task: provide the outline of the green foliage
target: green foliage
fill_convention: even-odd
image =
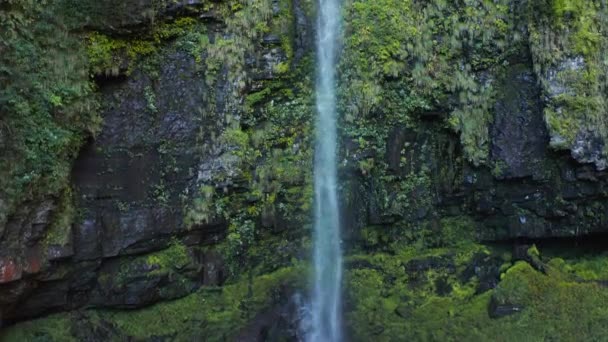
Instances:
[[[271,89],[268,87],[258,92],[252,93],[247,96],[245,100],[245,106],[248,108],[252,108],[267,98],[271,93]]]
[[[226,35],[217,39],[214,44],[208,46],[206,59],[208,83],[210,87],[216,80],[221,67],[225,67],[228,72],[228,80],[233,84],[232,93],[236,99],[243,93],[246,85],[245,58],[247,53],[253,53],[255,45],[262,38],[262,34],[269,31],[268,23],[272,15],[271,0],[234,0],[227,3],[228,7],[224,6],[219,8],[226,21]]]
[[[60,192],[65,187],[70,170],[70,165],[85,137],[98,131],[101,121],[97,113],[98,105],[93,86],[88,77],[86,56],[78,37],[68,33],[60,23],[61,14],[56,12],[52,1],[45,5],[29,1],[22,1],[0,6],[0,148],[2,155],[0,162],[0,226],[4,225],[6,217],[21,201]]]
[[[488,156],[489,142],[488,127],[492,119],[493,91],[491,79],[481,71],[505,61],[510,54],[519,49],[519,36],[512,31],[513,22],[509,17],[509,1],[488,1],[474,0],[459,2],[450,2],[439,0],[421,3],[401,0],[384,0],[375,2],[353,1],[347,8],[345,50],[342,66],[342,109],[346,115],[349,130],[351,126],[368,127],[380,127],[393,125],[397,123],[411,123],[418,113],[448,102],[446,95],[452,97],[451,120],[452,127],[459,132],[467,157],[476,164],[485,163]],[[348,134],[361,135],[356,131]]]
[[[230,160],[235,160],[233,167],[239,174],[231,176],[242,182],[248,191],[221,192],[208,185],[201,186],[201,194],[188,209],[188,222],[195,224],[209,222],[210,218],[222,219],[228,222],[228,237],[221,249],[234,275],[238,275],[241,269],[253,270],[252,264],[263,263],[267,260],[268,250],[252,248],[261,241],[273,241],[271,237],[265,235],[258,222],[263,217],[278,230],[285,229],[281,225],[293,222],[307,222],[309,218],[312,198],[312,168],[311,129],[309,125],[312,109],[311,103],[307,100],[298,100],[285,104],[268,104],[260,109],[260,115],[269,119],[252,130],[244,130],[235,127],[227,129],[220,139],[229,149]],[[220,182],[223,175],[218,175],[215,181]],[[297,235],[299,240],[304,231],[300,230]]]
[[[96,75],[117,76],[121,73],[121,68],[126,68],[127,75],[131,73],[142,57],[149,56],[157,51],[158,45],[166,40],[185,35],[195,30],[196,22],[193,18],[181,18],[171,22],[165,22],[153,27],[151,31],[146,33],[136,39],[132,38],[115,38],[96,32],[91,33],[88,37],[88,44],[87,51],[92,73]]]
[[[607,107],[605,94],[607,87],[607,82],[604,76],[608,71],[604,58],[608,47],[608,41],[605,31],[608,24],[608,13],[604,3],[597,1],[551,0],[543,7],[532,2],[529,6],[527,14],[530,27],[530,47],[534,60],[534,66],[548,96],[548,102],[545,108],[545,118],[553,138],[552,146],[559,149],[567,149],[572,147],[578,134],[589,131],[602,138],[608,137],[608,127],[604,116]]]
[[[363,229],[362,236],[364,246],[368,249],[390,253],[397,253],[404,250],[413,251],[422,255],[430,249],[441,249],[450,248],[467,250],[470,246],[472,242],[476,240],[476,224],[470,217],[449,217],[439,220],[435,220],[415,222],[408,224],[397,223],[390,226],[370,226]]]
[[[280,68],[294,69],[272,80],[256,84],[256,91],[248,94],[243,102],[229,101],[228,106],[240,115],[237,122],[232,115],[226,118],[228,128],[215,140],[225,153],[219,157],[227,167],[226,172],[215,174],[213,179],[200,185],[200,191],[186,209],[186,221],[189,226],[221,222],[225,222],[228,229],[227,239],[218,247],[235,279],[249,271],[249,275],[272,271],[278,267],[290,265],[304,234],[305,230],[285,231],[292,225],[301,225],[309,220],[312,197],[312,134],[311,121],[313,110],[310,74],[311,68],[309,55],[301,59],[298,65],[292,65],[291,55]],[[228,71],[227,80],[239,93],[232,98],[239,99],[248,80],[244,68],[244,53],[252,53],[263,33],[272,30],[290,37],[291,28],[288,21],[280,16],[263,25],[270,19],[270,4],[266,1],[255,1],[244,8],[239,6],[227,15],[227,29],[231,34],[208,45],[204,62],[208,85],[214,85],[221,68]],[[280,11],[285,15],[291,15],[291,2],[280,2]],[[245,26],[254,29],[247,36],[243,36]],[[281,46],[291,46],[291,38],[286,38]],[[281,252],[269,252],[268,246],[280,248]],[[219,184],[235,184],[229,188]],[[255,24],[252,18],[258,18],[259,22]],[[287,56],[294,53],[286,51]]]
[[[569,274],[575,279],[582,281],[603,281],[608,280],[608,253],[602,251],[599,252],[593,248],[586,247],[586,246],[574,248],[563,246],[543,249],[544,255],[551,259],[547,264],[552,267],[564,273]]]

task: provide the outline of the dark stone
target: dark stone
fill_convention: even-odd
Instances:
[[[44,283],[35,290],[24,302],[19,304],[19,309],[17,314],[19,318],[28,317],[32,317],[65,307],[68,303],[68,296],[69,284],[65,281],[60,281],[58,282]]]
[[[449,256],[433,256],[420,259],[414,259],[409,261],[404,265],[407,273],[418,273],[427,271],[433,269],[444,269],[452,273],[455,271],[456,267],[454,263],[453,258]]]
[[[249,322],[238,334],[234,341],[251,342],[268,342],[291,341],[299,341],[304,340],[304,336],[301,336],[302,332],[300,328],[300,318],[299,311],[302,306],[301,298],[297,295],[293,295],[293,290],[288,288],[280,288],[275,297],[275,303],[269,308],[256,314]]]
[[[281,44],[281,38],[278,36],[274,34],[268,34],[263,37],[263,40],[264,44],[271,45],[277,45]]]
[[[520,312],[525,308],[522,306],[513,304],[505,303],[500,303],[492,297],[489,305],[488,312],[490,317],[495,319],[504,317],[512,315]]]
[[[463,283],[468,281],[474,277],[478,279],[478,285],[476,291],[479,294],[495,288],[498,284],[500,280],[500,270],[503,260],[496,256],[481,252],[474,255],[470,262],[460,276],[460,279]]]
[[[401,304],[403,305],[398,305],[395,310],[395,314],[402,318],[407,319],[411,316],[412,310],[410,306]]]
[[[98,282],[90,300],[91,304],[100,307],[131,308],[136,308],[151,304],[161,300],[173,299],[185,296],[198,287],[196,281],[199,277],[195,274],[189,274],[187,269],[176,269],[172,267],[166,270],[158,268],[156,264],[149,264],[144,257],[124,260],[116,259],[104,263],[99,271]]]
[[[579,132],[571,149],[571,157],[581,163],[589,163],[594,164],[597,170],[600,171],[606,170],[608,166],[608,162],[604,156],[604,142],[597,132],[589,130]]]
[[[100,226],[95,219],[85,219],[82,223],[76,226],[75,233],[75,258],[78,260],[91,260],[100,258],[102,254],[101,249],[101,231]]]
[[[366,260],[349,260],[351,261],[346,261],[344,266],[345,268],[350,270],[359,269],[369,269],[382,270],[370,262]]]
[[[436,278],[434,284],[435,288],[435,292],[440,296],[445,296],[449,295],[452,291],[453,289],[451,285],[448,280],[448,276],[444,276]]]
[[[402,154],[404,152],[405,144],[408,142],[412,143],[416,141],[416,132],[412,130],[402,127],[395,127],[390,133],[387,140],[386,153],[386,159],[389,169],[390,170],[395,172],[400,175],[402,171],[406,173],[411,170],[411,166],[408,170],[402,170],[401,164]],[[407,158],[409,163],[409,158]]]
[[[134,308],[187,295],[202,285],[219,286],[225,282],[227,274],[222,256],[213,252],[196,252],[187,265],[161,270],[141,262],[149,255],[165,248],[174,241],[197,248],[217,244],[226,237],[226,222],[222,217],[188,227],[184,223],[184,204],[197,195],[201,184],[211,184],[221,191],[246,190],[247,180],[237,179],[240,160],[231,155],[227,146],[217,139],[226,128],[228,116],[239,120],[233,97],[276,78],[276,65],[287,61],[287,53],[282,49],[283,33],[293,37],[294,64],[312,50],[312,30],[303,2],[295,0],[291,3],[295,18],[287,32],[268,34],[263,41],[252,42],[256,49],[247,55],[245,87],[228,82],[228,67],[220,68],[214,89],[209,88],[204,65],[170,41],[162,42],[153,58],[134,65],[128,76],[124,59],[120,61],[121,77],[97,77],[103,122],[101,132],[81,149],[72,171],[74,195],[78,213],[77,220],[60,243],[47,245],[44,241],[58,206],[57,194],[44,194],[25,203],[9,217],[4,216],[5,210],[0,210],[0,318],[11,320],[27,318],[48,312],[95,306],[111,308]],[[208,3],[197,0],[169,1],[165,0],[93,1],[61,0],[70,22],[65,24],[81,33],[93,30],[126,40],[148,38],[153,25],[183,16],[204,18],[199,23],[206,25],[212,42],[226,33],[225,23],[218,22],[221,16],[200,6]],[[283,232],[294,224],[283,210],[267,208],[264,219],[270,233]],[[110,326],[99,330],[99,336],[115,339]],[[86,340],[102,340],[89,334],[77,335]],[[88,327],[76,324],[73,328],[81,334]],[[278,15],[279,4],[276,0],[272,10]],[[0,198],[0,209],[6,209],[5,200]]]
[[[532,70],[526,65],[516,65],[508,68],[497,89],[498,98],[495,105],[495,115],[491,130],[492,143],[491,148],[491,159],[494,164],[495,174],[498,179],[527,177],[537,175],[542,169],[542,161],[545,157],[545,152],[548,140],[548,133],[545,125],[540,98],[540,88]]]
[[[201,0],[106,0],[102,1],[88,0],[64,0],[64,6],[71,17],[70,23],[77,28],[87,28],[104,32],[108,34],[123,35],[141,33],[149,30],[152,25],[161,19],[181,14],[186,15],[198,13],[198,6],[205,3]],[[202,14],[215,16],[206,12]]]
[[[224,282],[227,276],[227,271],[225,267],[224,262],[221,256],[214,252],[208,252],[203,254],[203,259],[202,263],[203,271],[203,277],[202,284],[206,286],[221,286]]]

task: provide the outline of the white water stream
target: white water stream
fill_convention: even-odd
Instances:
[[[337,147],[336,104],[335,85],[338,43],[340,28],[340,0],[319,0],[317,31],[317,70],[316,97],[317,116],[316,127],[316,144],[314,166],[315,198],[314,245],[314,281],[310,311],[310,330],[307,334],[307,340],[311,342],[338,342],[342,340],[341,321],[341,301],[342,255],[340,240],[340,223],[337,190]]]

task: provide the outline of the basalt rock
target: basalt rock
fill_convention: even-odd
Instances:
[[[236,87],[252,92],[279,77],[276,66],[301,60],[311,50],[310,21],[302,4],[295,0],[289,7],[275,3],[272,8],[274,17],[284,10],[294,10],[293,26],[296,30],[284,31],[292,25],[285,24],[254,43],[243,62],[245,87],[237,86],[224,65],[211,77],[207,65],[208,52],[202,49],[197,56],[174,41],[155,42],[158,50],[151,61],[139,61],[130,72],[114,78],[97,77],[103,122],[101,132],[84,144],[72,169],[72,192],[26,203],[0,226],[0,319],[11,322],[56,311],[75,309],[83,306],[131,309],[185,296],[202,286],[221,286],[228,275],[224,255],[205,246],[213,246],[224,240],[227,233],[226,222],[220,217],[201,223],[186,225],[186,207],[198,193],[201,184],[210,184],[220,190],[235,189],[250,191],[238,176],[239,160],[230,153],[232,149],[218,138],[229,125],[230,117],[238,119],[237,100],[230,97]],[[93,30],[129,41],[146,34],[162,21],[184,16],[196,18],[209,27],[211,42],[227,33],[219,13],[208,12],[202,1],[118,1],[101,2],[61,0],[57,6],[71,14],[69,26],[78,30]],[[260,223],[270,231],[281,232],[291,223],[280,212],[269,207]]]
[[[292,236],[308,234],[309,222],[289,216],[288,205],[309,195],[302,181],[290,189],[274,175],[309,167],[271,151],[303,149],[302,137],[294,138],[282,132],[266,147],[256,132],[267,132],[264,125],[284,115],[283,106],[298,104],[312,112],[307,93],[293,90],[309,76],[295,75],[298,64],[313,61],[310,0],[267,1],[268,10],[259,21],[226,20],[226,15],[244,15],[253,2],[233,2],[222,11],[214,11],[222,1],[174,0],[96,1],[57,0],[76,34],[100,33],[122,41],[154,40],[154,52],[121,51],[118,77],[96,76],[97,91],[102,107],[103,127],[98,134],[86,138],[73,165],[71,186],[37,196],[24,195],[22,205],[4,218],[6,201],[0,200],[0,325],[71,309],[70,333],[83,341],[117,340],[136,337],[120,335],[125,328],[81,308],[108,310],[141,310],[159,302],[183,300],[200,288],[221,294],[236,261],[245,272],[236,276],[259,276],[307,258],[306,243],[295,246]],[[579,237],[608,231],[608,175],[605,154],[606,142],[599,126],[580,115],[570,122],[553,120],[574,117],[563,98],[583,96],[582,88],[571,80],[587,72],[591,60],[568,50],[544,66],[529,54],[536,27],[517,27],[517,45],[498,40],[490,46],[465,30],[466,25],[454,11],[455,22],[464,28],[454,37],[441,30],[452,24],[437,17],[433,30],[411,39],[378,49],[382,54],[362,58],[361,74],[379,79],[352,80],[355,70],[339,70],[339,80],[362,81],[360,93],[340,92],[340,97],[359,96],[372,103],[368,114],[353,118],[351,98],[340,104],[340,195],[344,249],[361,257],[344,262],[346,270],[366,281],[358,286],[376,287],[390,319],[406,321],[420,314],[418,305],[431,297],[449,302],[450,296],[468,291],[474,300],[487,295],[482,314],[499,320],[525,310],[527,303],[500,301],[489,293],[500,287],[501,273],[514,260],[526,260],[535,272],[548,274],[549,264],[528,255],[528,241]],[[268,290],[274,297],[267,307],[250,313],[251,297],[234,303],[248,320],[235,332],[239,340],[252,341],[299,338],[297,316],[302,304],[294,302],[292,289]],[[464,39],[456,53],[444,56],[413,56],[420,40],[429,39],[428,50],[449,40]],[[166,39],[151,33],[156,26],[186,16],[195,20],[194,27]],[[186,223],[193,200],[206,188],[214,193],[208,205],[216,214]],[[414,1],[401,16],[459,7],[458,2]],[[225,195],[235,193],[245,197],[242,214],[230,223]],[[506,259],[477,248],[486,242],[519,246]],[[485,155],[472,162],[464,134],[482,137]],[[447,84],[442,57],[460,67],[464,84]],[[376,19],[378,8],[361,1],[347,12],[361,21],[367,9]],[[476,109],[478,95],[484,99],[482,115],[461,118],[452,115],[460,104],[463,111]],[[237,126],[243,146],[233,146],[219,137]],[[371,335],[382,335],[393,328],[370,322]],[[493,27],[510,20],[503,13],[484,14],[478,20],[497,15]],[[388,43],[367,35],[355,40],[373,46]],[[273,168],[264,169],[260,159],[278,157]],[[0,124],[0,148],[11,137]],[[525,2],[516,1],[508,8],[514,15]],[[59,117],[63,106],[45,99]],[[179,338],[171,334],[149,337],[159,341]],[[437,311],[453,320],[453,307]],[[244,21],[247,32],[228,31]],[[411,257],[411,249],[436,252]],[[277,201],[275,189],[286,190],[287,196]],[[256,226],[250,242],[244,238],[250,226]],[[202,320],[191,323],[203,329],[212,323]],[[365,23],[363,33],[368,33],[376,23]],[[418,89],[418,83],[431,82],[433,87]],[[403,289],[407,295],[386,299]],[[216,44],[225,44],[229,49],[215,51]],[[365,259],[367,254],[383,254],[376,259]],[[405,256],[407,261],[381,263]],[[569,25],[569,13],[559,25]],[[370,127],[355,127],[359,119]],[[311,209],[302,204],[298,209],[305,213]],[[245,245],[254,252],[245,258]],[[312,129],[297,133],[312,136]],[[272,259],[259,268],[259,260]],[[366,70],[370,64],[383,70]],[[425,298],[415,298],[418,290]]]
[[[497,71],[497,94],[491,127],[491,163],[483,167],[466,162],[456,137],[432,120],[420,123],[415,129],[394,127],[387,136],[385,162],[391,175],[411,189],[409,196],[395,202],[398,190],[364,175],[358,182],[350,181],[355,186],[345,189],[345,198],[357,200],[348,204],[351,208],[366,208],[360,226],[388,225],[405,217],[414,222],[427,222],[432,217],[468,214],[476,219],[479,238],[483,240],[500,240],[522,237],[533,238],[572,237],[604,231],[607,220],[606,206],[608,179],[605,172],[597,168],[600,152],[585,156],[589,148],[580,148],[580,156],[573,158],[570,154],[553,151],[550,147],[550,140],[542,112],[542,94],[530,64],[523,63],[507,67],[504,71]],[[581,134],[581,141],[598,151],[602,149],[600,141]],[[396,216],[387,216],[395,205],[402,206],[407,202],[407,209]]]

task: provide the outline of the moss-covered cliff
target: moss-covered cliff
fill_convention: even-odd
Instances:
[[[310,240],[312,150],[315,1],[309,0],[91,1],[49,0],[44,2],[4,1],[0,6],[0,237],[0,324],[2,340],[292,340],[298,338],[298,299],[306,294]],[[607,314],[600,304],[605,299],[608,204],[606,164],[606,35],[608,8],[603,0],[485,1],[352,0],[344,3],[344,30],[339,75],[341,209],[346,250],[345,321],[350,340],[603,340]]]

